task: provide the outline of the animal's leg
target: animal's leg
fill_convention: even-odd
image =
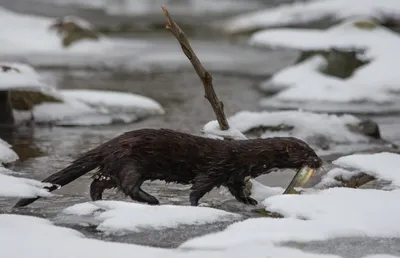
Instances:
[[[215,187],[215,182],[205,174],[199,174],[201,175],[197,175],[193,181],[193,184],[191,188],[190,198],[190,202],[191,206],[198,206],[198,203],[201,198]]]
[[[122,191],[126,194],[130,196],[131,199],[139,202],[143,202],[147,203],[151,205],[158,205],[159,201],[153,196],[147,193],[140,188],[144,181],[143,177],[140,174],[137,170],[134,164],[130,163],[124,166],[120,173],[119,177]]]
[[[236,181],[228,183],[226,186],[231,194],[240,202],[245,203],[243,204],[257,205],[258,203],[257,201],[252,198],[245,195],[244,192],[245,184],[244,180],[242,181]]]
[[[102,175],[101,173],[97,173],[94,178],[90,186],[90,196],[93,201],[102,200],[102,195],[105,190],[108,189],[116,188],[117,186],[116,182],[109,176],[107,175]]]

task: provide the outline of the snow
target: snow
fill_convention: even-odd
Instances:
[[[54,225],[46,219],[29,216],[18,215],[2,214],[0,217],[0,240],[2,247],[0,250],[0,256],[5,257],[22,258],[34,256],[34,257],[49,258],[57,257],[58,258],[83,257],[90,258],[108,258],[112,256],[124,257],[128,257],[134,254],[139,254],[141,258],[152,258],[161,256],[167,258],[199,258],[203,257],[216,258],[238,258],[248,256],[256,256],[261,253],[266,257],[275,258],[286,257],[309,258],[342,258],[336,255],[309,253],[293,248],[272,246],[267,244],[260,244],[260,242],[250,242],[246,245],[231,246],[227,249],[217,250],[188,250],[159,248],[129,244],[112,242],[86,238],[84,235],[75,230]],[[391,258],[395,256],[383,255],[369,255],[362,258]]]
[[[144,204],[118,201],[96,201],[77,204],[67,208],[63,211],[66,214],[84,216],[93,216],[98,223],[97,229],[109,233],[125,231],[140,231],[144,228],[148,228],[159,229],[176,227],[180,225],[204,224],[219,221],[236,219],[240,217],[239,215],[207,207],[180,206],[174,205],[168,205],[152,206]]]
[[[400,7],[397,0],[382,0],[380,1],[372,0],[312,0],[311,1],[297,2],[279,5],[275,7],[239,15],[226,21],[223,26],[225,30],[231,33],[236,33],[271,27],[296,25],[317,22],[323,19],[341,20],[353,17],[358,17],[362,16],[376,19],[380,21],[385,21],[385,19],[400,19]]]
[[[393,186],[400,187],[400,174],[398,170],[400,166],[400,155],[395,153],[385,152],[379,152],[381,153],[367,154],[355,154],[341,157],[333,161],[332,163],[343,168],[356,170],[355,174],[358,172],[362,172],[366,174],[370,175],[378,179],[378,180],[389,181]]]
[[[254,34],[250,40],[251,44],[267,46],[277,46],[302,50],[328,50],[332,48],[345,49],[358,49],[364,51],[359,58],[370,62],[360,67],[349,77],[344,79],[324,74],[319,70],[326,64],[322,56],[315,56],[298,64],[283,69],[272,76],[272,78],[262,83],[261,88],[267,91],[270,86],[283,90],[275,95],[262,101],[264,106],[284,106],[292,102],[297,107],[312,109],[310,102],[316,103],[335,103],[339,105],[345,103],[353,103],[354,107],[347,107],[351,109],[360,108],[367,102],[378,105],[379,112],[390,110],[399,110],[398,100],[399,96],[394,92],[399,92],[399,74],[394,70],[387,67],[396,67],[398,58],[400,58],[399,51],[393,51],[393,46],[400,45],[400,35],[380,26],[371,29],[363,29],[355,26],[354,23],[361,20],[351,19],[334,26],[326,30],[306,29],[275,29],[262,31]],[[376,106],[372,105],[366,108],[365,112],[375,112]]]
[[[270,244],[276,244],[290,241],[303,242],[332,239],[339,237],[400,237],[400,225],[396,222],[400,214],[400,210],[396,204],[400,194],[400,190],[386,191],[371,189],[330,188],[325,190],[297,195],[275,195],[266,199],[263,203],[269,211],[278,212],[286,217],[280,219],[268,218],[254,218],[232,224],[224,231],[203,236],[192,239],[182,244],[180,248],[227,248],[233,246],[242,246],[249,243]]]
[[[53,53],[53,54],[62,52],[67,53],[83,54],[84,55],[88,53],[98,54],[108,50],[113,46],[111,41],[103,37],[96,41],[88,39],[83,40],[77,44],[73,44],[67,48],[62,48],[61,39],[54,30],[50,30],[50,26],[56,21],[50,18],[12,12],[4,8],[0,7],[0,22],[3,24],[12,24],[12,26],[5,26],[0,33],[0,41],[3,45],[0,53],[9,54],[16,54],[21,55],[34,52],[37,53]],[[29,39],[29,44],[26,44],[26,39]]]
[[[1,168],[1,164],[5,164],[14,162],[14,161],[18,160],[19,157],[18,156],[12,149],[10,144],[0,138],[0,166]]]
[[[281,125],[294,126],[293,130],[289,131],[279,131],[275,132],[271,131],[267,131],[262,134],[261,138],[280,136],[291,136],[299,138],[306,141],[313,137],[319,136],[323,136],[332,141],[337,143],[360,142],[367,142],[367,137],[353,132],[348,129],[346,125],[349,124],[356,124],[361,121],[353,115],[340,115],[321,114],[303,111],[264,111],[260,112],[246,111],[241,111],[228,118],[228,122],[232,128],[241,132],[244,133],[253,128],[256,128],[260,126],[271,127],[275,127]],[[215,120],[208,123],[203,127],[203,131],[209,133],[218,132],[219,130],[218,124]]]
[[[58,103],[45,102],[34,106],[33,111],[36,123],[50,123],[61,126],[80,126],[103,125],[118,123],[130,123],[138,120],[138,119],[152,115],[163,115],[165,112],[159,103],[149,98],[140,95],[129,93],[110,91],[88,90],[56,90],[53,94],[64,102]],[[30,112],[24,111],[15,111],[16,121],[21,122],[30,119]]]
[[[75,99],[80,101],[93,107],[104,107],[113,112],[135,112],[140,113],[140,110],[143,109],[147,112],[153,112],[157,114],[163,114],[165,113],[161,105],[152,99],[142,96],[130,93],[119,92],[111,91],[89,90],[80,90],[77,89],[73,90],[61,90],[61,94],[66,97]]]
[[[50,193],[46,190],[42,188],[46,186],[50,186],[50,184],[42,183],[36,180],[26,178],[16,177],[9,175],[3,174],[0,169],[0,196],[5,197],[15,197],[24,198],[41,196],[42,197],[50,197],[54,195]]]
[[[103,9],[105,13],[113,15],[155,15],[160,14],[160,6],[166,6],[175,15],[191,15],[214,14],[225,13],[234,11],[253,10],[261,5],[256,2],[250,2],[243,0],[221,0],[217,1],[211,0],[186,0],[182,1],[156,0],[149,1],[147,0],[110,1],[104,0],[93,0],[89,1],[85,0],[36,0],[40,2],[61,5],[72,5],[87,8]]]
[[[14,63],[0,62],[0,67],[8,67],[13,68],[5,70],[0,68],[0,90],[29,90],[38,91],[46,86],[41,77],[35,70],[33,67],[26,64],[20,63]]]

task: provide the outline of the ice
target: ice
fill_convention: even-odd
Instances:
[[[266,199],[263,203],[269,211],[277,212],[287,217],[284,218],[254,218],[232,224],[224,231],[192,239],[182,244],[180,248],[228,248],[232,246],[243,246],[249,243],[274,244],[291,241],[302,242],[333,239],[339,237],[400,237],[400,226],[397,221],[400,214],[400,210],[396,204],[400,194],[400,190],[387,191],[371,189],[330,188],[325,190],[297,195],[275,195]]]
[[[358,172],[362,172],[366,174],[370,175],[378,179],[378,180],[389,181],[393,186],[400,187],[400,174],[398,170],[400,166],[400,155],[396,153],[384,152],[369,154],[355,154],[341,157],[333,161],[332,163],[343,168],[348,169],[356,170],[355,174]]]
[[[397,0],[382,0],[380,1],[372,0],[312,0],[310,1],[304,1],[287,4],[282,4],[276,7],[266,9],[239,15],[226,21],[223,26],[228,32],[233,33],[248,31],[271,27],[296,25],[317,22],[323,19],[327,19],[340,20],[352,17],[357,17],[364,16],[383,21],[386,19],[393,19],[395,20],[400,18],[400,7]]]
[[[337,143],[362,142],[366,142],[367,138],[364,136],[353,132],[348,129],[346,125],[349,124],[356,124],[361,121],[353,115],[340,115],[321,114],[303,111],[264,111],[260,112],[246,111],[241,111],[228,118],[228,122],[233,129],[243,133],[247,132],[248,130],[262,126],[274,128],[281,125],[291,126],[295,127],[289,131],[280,131],[276,132],[270,131],[265,131],[261,136],[261,138],[280,136],[291,136],[306,140],[312,137],[323,136],[332,141]],[[203,127],[203,131],[212,134],[218,134],[219,129],[217,121],[213,120]]]
[[[365,53],[359,54],[359,58],[370,62],[358,68],[349,78],[341,78],[323,74],[320,70],[325,64],[321,56],[317,56],[290,67],[285,68],[273,75],[272,78],[262,84],[262,89],[266,90],[273,85],[272,89],[284,89],[275,95],[262,101],[263,106],[285,107],[295,107],[310,110],[326,111],[330,109],[326,104],[336,104],[338,109],[346,108],[351,111],[357,109],[366,112],[379,112],[400,110],[398,103],[399,97],[397,93],[400,89],[398,82],[400,78],[397,72],[387,67],[396,67],[398,51],[392,51],[394,46],[400,45],[400,36],[390,30],[378,25],[372,29],[365,29],[357,27],[354,23],[361,20],[353,19],[345,21],[326,30],[300,29],[277,29],[262,31],[254,34],[250,40],[251,44],[295,48],[301,50],[328,50],[332,48],[345,49],[359,49]],[[352,103],[352,106],[344,107],[340,104]]]
[[[152,206],[144,204],[118,201],[97,201],[78,204],[67,208],[63,212],[66,214],[84,216],[93,216],[98,223],[97,229],[108,233],[128,231],[140,231],[144,228],[148,228],[159,229],[176,227],[180,225],[203,224],[219,221],[235,219],[241,216],[235,214],[207,207],[180,206],[174,205],[168,205]]]

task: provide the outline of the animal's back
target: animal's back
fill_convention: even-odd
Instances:
[[[111,142],[104,144],[112,146],[112,158],[117,162],[120,157],[128,157],[135,162],[138,168],[139,172],[145,176],[146,180],[163,180],[170,182],[189,183],[199,173],[207,173],[215,164],[215,155],[222,155],[230,153],[226,146],[226,142],[166,129],[138,129],[138,130],[127,132],[116,138]],[[108,159],[104,162],[110,163]]]

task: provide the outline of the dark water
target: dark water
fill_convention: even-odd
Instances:
[[[215,118],[210,106],[204,97],[204,93],[199,79],[188,63],[172,71],[166,63],[158,62],[155,69],[144,72],[134,71],[122,72],[95,70],[72,70],[64,66],[53,67],[47,59],[45,66],[41,60],[30,59],[31,63],[40,64],[41,71],[60,88],[69,89],[78,88],[107,89],[130,92],[150,97],[159,102],[166,110],[166,115],[148,118],[135,124],[68,128],[56,127],[52,128],[46,127],[24,128],[11,132],[0,131],[0,137],[10,142],[20,158],[11,168],[25,173],[26,177],[42,179],[64,167],[79,154],[101,143],[126,131],[147,127],[176,129],[192,133],[198,133],[204,124]],[[257,88],[258,83],[272,73],[283,67],[292,64],[298,53],[279,51],[244,50],[201,23],[198,29],[191,34],[204,40],[196,43],[203,52],[221,51],[227,59],[217,60],[206,56],[206,63],[213,76],[216,92],[225,105],[225,111],[228,116],[242,110],[259,110],[259,100],[264,96]],[[197,226],[183,226],[170,230],[152,230],[120,236],[105,236],[91,227],[66,224],[79,230],[89,237],[115,241],[165,247],[175,247],[184,241],[193,237],[220,230],[233,222],[220,222]],[[378,252],[383,253],[400,254],[398,239],[377,239],[351,238],[308,243],[302,249],[325,253],[334,253],[348,257],[357,257]],[[77,203],[89,201],[88,188],[90,174],[57,191],[63,196],[48,200],[40,200],[26,208],[13,212],[49,218],[60,224],[67,223],[59,214],[62,209]],[[127,18],[122,16],[109,16],[98,10],[88,10],[38,3],[29,5],[25,0],[10,1],[1,0],[0,4],[17,11],[53,16],[69,14],[78,14],[98,24],[117,22]],[[149,193],[155,195],[161,202],[188,205],[188,187],[171,184],[167,186],[161,182],[154,182],[143,186]],[[214,207],[243,214],[244,218],[250,215],[244,207],[227,204],[233,197],[220,195],[217,191],[212,191],[201,200]],[[397,116],[375,118],[382,126],[382,134],[385,138],[400,142],[398,131],[400,120]],[[270,186],[287,186],[294,172],[286,171],[261,177],[260,182]],[[170,34],[162,32],[154,32],[142,37],[148,39],[154,36],[156,46],[177,44]],[[10,212],[15,199],[0,199],[0,212]],[[110,199],[129,200],[116,193],[110,191],[106,197]],[[146,16],[148,23],[156,23],[160,21],[160,17]],[[267,5],[273,2],[259,1],[259,5]],[[183,21],[191,21],[190,17],[181,16]],[[199,17],[194,15],[192,21],[198,21]],[[167,49],[158,51],[171,51]]]

